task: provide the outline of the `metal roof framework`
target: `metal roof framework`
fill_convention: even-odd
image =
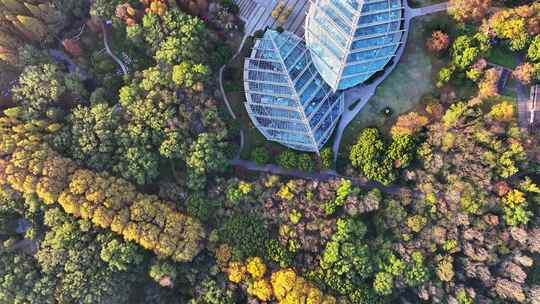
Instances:
[[[360,84],[385,67],[393,58],[401,44],[404,31],[402,27],[403,17],[403,7],[402,0],[311,0],[311,5],[306,20],[306,42],[314,63],[324,80],[329,84],[333,91],[343,90]]]
[[[250,57],[246,59],[244,66],[244,78],[246,97],[245,107],[253,123],[268,140],[275,141],[294,149],[318,153],[330,136],[344,110],[344,101],[343,94],[335,94],[318,72],[302,39],[292,33],[285,31],[281,33],[273,30],[267,30],[263,38],[256,41]]]

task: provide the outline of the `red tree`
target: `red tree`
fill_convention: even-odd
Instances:
[[[434,53],[438,53],[447,50],[450,44],[450,40],[449,36],[445,33],[441,31],[434,31],[431,36],[426,42],[426,46],[428,50]]]
[[[80,44],[78,40],[70,39],[64,39],[62,43],[65,50],[70,54],[76,57],[80,56],[82,54],[82,50]]]

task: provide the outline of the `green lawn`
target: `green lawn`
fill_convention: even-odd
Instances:
[[[444,65],[444,61],[429,54],[424,46],[426,38],[437,25],[449,23],[448,16],[444,13],[426,16],[413,20],[406,49],[398,65],[391,75],[385,80],[365,107],[351,123],[345,131],[341,145],[340,151],[346,152],[348,147],[353,143],[361,130],[367,127],[374,126],[385,129],[398,115],[412,110],[418,106],[422,97],[433,93],[435,89],[435,77],[439,69]],[[393,114],[390,118],[382,114],[382,110],[388,106],[393,110]]]
[[[487,59],[490,63],[494,63],[505,67],[510,69],[514,69],[519,63],[516,53],[510,50],[504,45],[497,45],[490,50],[488,54]]]

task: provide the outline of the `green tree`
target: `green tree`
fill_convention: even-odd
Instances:
[[[430,274],[428,268],[424,264],[424,258],[420,252],[416,251],[411,256],[412,262],[407,268],[405,272],[405,281],[409,286],[413,287],[418,286],[429,280]]]
[[[100,257],[104,243],[109,242],[114,238],[110,234],[100,236],[91,226],[89,222],[81,221],[73,221],[58,209],[50,209],[45,214],[45,224],[51,229],[46,233],[36,257],[42,271],[55,281],[53,291],[57,301],[63,303],[96,303],[110,301],[117,303],[129,303],[129,296],[133,290],[131,286],[140,280],[140,274],[120,271],[114,266],[110,266]],[[125,287],[126,282],[131,284]],[[130,266],[130,270],[135,270]]]
[[[286,169],[294,169],[298,167],[298,158],[296,153],[292,151],[288,150],[285,150],[278,155],[277,160],[277,164],[283,168]]]
[[[197,172],[202,174],[215,173],[219,173],[223,172],[227,169],[228,165],[227,159],[224,150],[225,144],[219,141],[215,134],[211,133],[201,133],[191,147],[189,156],[186,161],[188,166],[192,168]]]
[[[117,138],[115,133],[120,124],[120,117],[116,114],[114,109],[103,103],[99,103],[88,107],[79,106],[73,110],[68,119],[71,137],[68,148],[72,157],[83,162],[91,168],[98,170],[109,170],[116,162],[114,157],[117,146]]]
[[[154,13],[148,13],[143,17],[142,26],[139,31],[132,31],[137,35],[131,38],[138,39],[142,38],[151,48],[155,53],[154,57],[156,61],[166,63],[172,65],[179,64],[184,61],[190,60],[199,63],[204,63],[208,61],[207,54],[209,40],[203,23],[201,19],[186,14],[178,9],[173,8],[168,10],[161,16]]]
[[[452,54],[452,62],[455,67],[459,70],[465,70],[469,66],[477,59],[480,54],[480,50],[474,46],[475,42],[473,38],[469,36],[464,35],[457,37],[453,44],[451,52]]]
[[[235,304],[234,298],[230,291],[226,289],[220,287],[215,280],[210,279],[206,279],[202,282],[200,290],[195,298],[190,301],[189,304]]]
[[[413,159],[415,150],[415,143],[413,137],[410,135],[400,135],[394,137],[392,142],[387,151],[387,156],[390,160],[394,162],[395,167],[400,168],[404,168],[408,167]]]
[[[362,131],[357,140],[356,144],[352,146],[349,158],[353,166],[360,169],[361,171],[367,178],[378,181],[384,184],[390,184],[395,178],[392,166],[393,166],[391,159],[385,157],[385,144],[378,130],[373,128],[367,128]]]
[[[389,273],[384,272],[380,272],[376,274],[375,279],[373,285],[373,287],[376,293],[384,296],[392,294],[393,286],[393,276]]]
[[[6,304],[10,303],[37,303],[42,304],[54,303],[54,290],[55,286],[54,277],[48,276],[42,272],[36,260],[31,256],[11,250],[0,244],[0,303]]]
[[[534,62],[540,62],[540,35],[538,35],[533,38],[531,43],[528,49],[527,56],[528,58]]]
[[[263,165],[267,164],[270,160],[271,156],[267,148],[263,147],[257,147],[252,151],[251,155],[251,159],[252,159],[259,165]]]
[[[268,232],[262,220],[256,216],[252,215],[235,215],[227,219],[223,224],[219,230],[219,236],[220,240],[228,244],[233,250],[233,259],[238,260],[243,260],[251,256],[263,256],[265,250],[265,246],[268,238]]]
[[[28,119],[47,117],[50,112],[58,113],[60,110],[59,103],[62,96],[67,90],[63,75],[56,65],[48,64],[37,66],[29,66],[24,69],[18,80],[18,84],[12,90],[16,101],[21,104],[25,112],[24,117]],[[57,118],[53,116],[48,118]]]

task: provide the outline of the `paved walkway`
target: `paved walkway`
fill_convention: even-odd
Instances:
[[[530,92],[528,91],[526,86],[521,83],[522,82],[517,81],[516,90],[518,102],[517,106],[518,114],[518,120],[520,128],[524,130],[527,130],[529,126],[529,113],[528,109],[530,100]]]
[[[536,85],[532,87],[530,91],[528,89],[525,85],[518,81],[517,82],[516,88],[517,98],[518,122],[521,129],[531,132],[534,132],[534,129],[540,125],[540,86]],[[517,58],[520,65],[525,61],[525,56],[521,54],[517,54]]]
[[[374,189],[376,188],[387,194],[398,195],[404,192],[402,188],[394,185],[386,186],[376,182],[363,180],[358,178],[339,175],[335,171],[331,170],[323,172],[308,172],[297,170],[292,170],[284,169],[276,165],[271,164],[265,165],[258,165],[254,162],[244,160],[236,159],[229,162],[231,165],[240,167],[246,170],[251,171],[260,172],[291,177],[304,179],[324,181],[338,178],[344,178],[350,180],[356,186],[368,190]]]
[[[245,23],[245,35],[252,35],[255,31],[264,29],[267,27],[276,27],[277,25],[276,19],[271,15],[272,11],[279,2],[283,1],[284,5],[284,10],[292,6],[293,10],[284,26],[284,29],[293,32],[302,37],[304,33],[304,22],[309,5],[309,0],[234,0],[239,7],[240,11],[239,16]]]
[[[405,50],[409,32],[410,23],[413,18],[439,12],[444,11],[448,8],[448,3],[443,3],[431,6],[421,8],[413,9],[409,7],[407,1],[404,1],[405,11],[404,34],[402,38],[402,44],[393,60],[392,66],[386,68],[384,75],[378,78],[372,83],[368,85],[361,85],[345,91],[345,111],[341,118],[337,128],[332,149],[334,153],[334,158],[337,159],[343,134],[346,128],[375,93],[378,86],[391,74],[398,64]],[[360,102],[350,111],[349,107],[360,99]]]
[[[106,49],[106,51],[111,58],[120,66],[124,75],[128,75],[128,70],[123,61],[118,58],[111,50],[108,39],[109,30],[113,29],[112,28],[108,21],[106,22],[102,22],[101,26],[102,28],[104,44]]]
[[[525,103],[526,105],[525,109],[526,113],[525,117],[528,129],[530,133],[536,133],[536,131],[540,126],[540,85],[535,85],[531,88],[530,99]]]

